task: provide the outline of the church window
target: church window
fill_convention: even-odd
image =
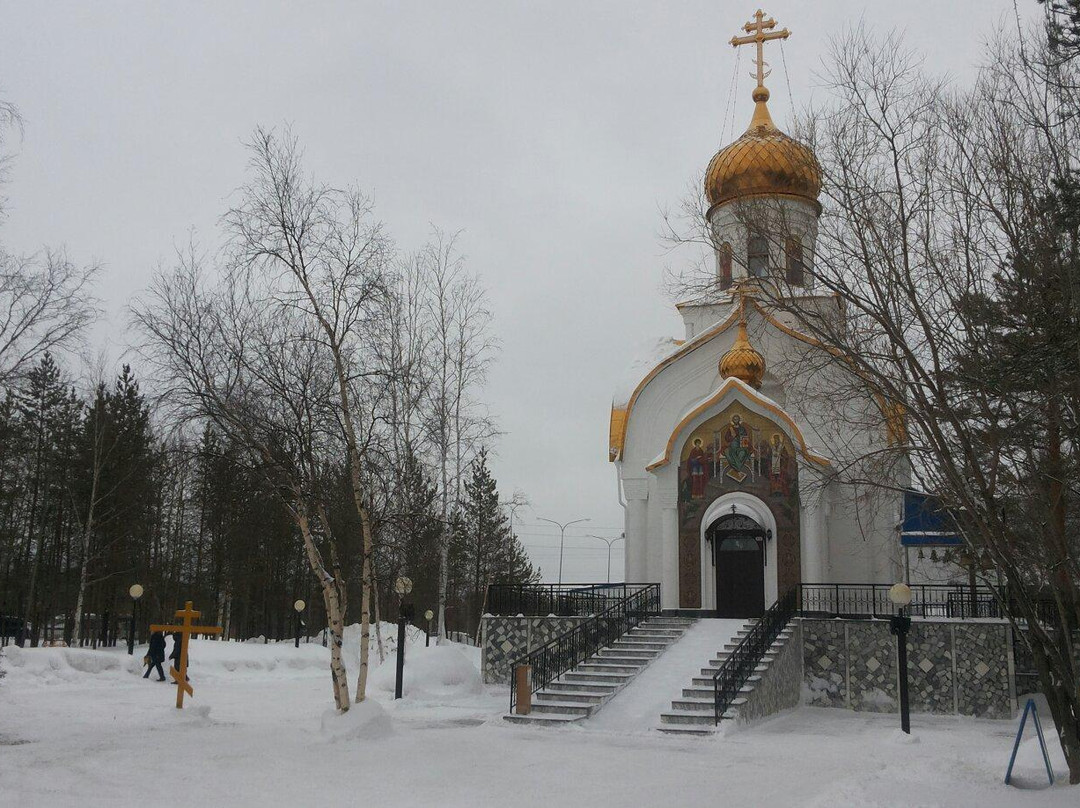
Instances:
[[[805,269],[802,245],[798,239],[790,238],[786,244],[786,279],[789,284],[801,286],[805,284]]]
[[[768,249],[768,241],[765,236],[753,235],[748,238],[747,261],[748,272],[751,277],[765,277],[768,273],[769,254]]]
[[[719,253],[719,284],[721,290],[725,290],[731,287],[733,282],[732,267],[733,252],[730,244],[726,242],[721,246]]]

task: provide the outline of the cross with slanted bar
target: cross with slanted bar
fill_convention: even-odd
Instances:
[[[790,34],[789,30],[785,28],[778,31],[771,31],[778,23],[772,18],[765,19],[763,10],[758,9],[754,15],[754,21],[748,22],[742,27],[749,35],[740,37],[733,37],[730,41],[733,47],[749,44],[756,44],[756,63],[757,67],[756,76],[758,87],[764,87],[763,81],[772,72],[765,69],[767,65],[763,58],[763,46],[766,41],[788,38]]]
[[[187,673],[189,639],[191,634],[219,634],[223,631],[220,627],[191,625],[194,619],[201,617],[201,612],[194,610],[192,602],[187,601],[184,609],[176,611],[175,616],[183,621],[180,625],[151,625],[150,630],[181,634],[181,651],[179,663],[180,667],[179,671],[170,665],[170,674],[178,686],[177,692],[176,707],[181,710],[183,706],[184,693],[193,696],[193,690],[187,680]]]

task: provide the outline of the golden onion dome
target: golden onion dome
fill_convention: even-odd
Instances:
[[[719,371],[722,378],[737,378],[755,388],[760,388],[766,369],[765,358],[753,347],[748,338],[745,318],[741,317],[739,323],[738,331],[734,344],[721,358],[719,364]]]
[[[749,128],[741,137],[719,151],[710,162],[705,174],[705,191],[711,207],[738,197],[753,195],[786,195],[804,198],[816,204],[821,188],[821,174],[819,165],[813,153],[808,147],[777,129],[767,109],[768,89],[759,85],[754,91],[755,110]]]

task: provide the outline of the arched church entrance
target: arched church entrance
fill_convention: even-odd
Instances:
[[[713,594],[718,615],[736,617],[760,615],[775,598],[798,584],[800,572],[800,506],[796,450],[788,434],[775,420],[750,409],[740,401],[732,401],[725,409],[702,422],[685,438],[680,455],[678,486],[678,569],[679,607],[686,609],[712,608]],[[738,515],[754,524],[727,520]],[[732,504],[738,505],[735,514],[730,511]],[[733,531],[721,536],[719,530]],[[714,539],[707,541],[710,530]]]
[[[715,577],[717,618],[745,618],[762,616],[765,610],[766,529],[750,516],[733,513],[722,517],[708,527],[705,534],[706,541],[711,548]]]

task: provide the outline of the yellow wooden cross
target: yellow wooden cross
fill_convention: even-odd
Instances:
[[[151,625],[149,630],[172,633],[179,632],[181,636],[180,670],[170,666],[170,674],[177,684],[177,692],[176,707],[181,710],[183,706],[184,693],[193,696],[193,689],[187,681],[187,675],[189,639],[191,634],[221,634],[221,627],[192,625],[192,620],[201,616],[201,612],[194,611],[192,601],[187,601],[184,609],[176,611],[175,616],[182,619],[181,625]]]
[[[772,18],[765,19],[763,10],[758,9],[754,15],[754,21],[748,22],[742,27],[749,35],[740,37],[735,35],[730,41],[733,47],[749,44],[756,44],[756,77],[759,89],[764,87],[763,80],[772,72],[765,69],[767,65],[763,58],[763,46],[766,41],[789,38],[790,32],[786,28],[776,31],[771,31],[778,23]]]

